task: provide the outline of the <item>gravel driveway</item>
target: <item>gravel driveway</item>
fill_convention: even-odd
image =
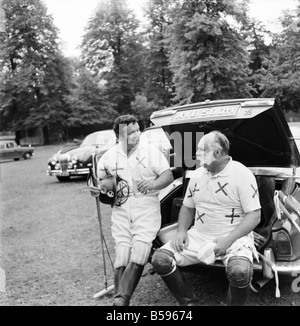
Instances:
[[[3,279],[0,288],[0,305],[5,306],[110,306],[112,302],[112,293],[96,300],[92,296],[105,288],[99,229],[95,199],[90,196],[85,179],[73,179],[69,182],[61,183],[54,177],[46,176],[47,159],[60,148],[56,146],[36,147],[34,156],[31,160],[9,161],[0,163],[0,185],[1,191],[0,204],[1,230],[0,265],[6,276],[6,284]],[[151,267],[149,263],[130,303],[134,306],[177,306],[176,302],[160,278],[149,273]],[[187,278],[194,285],[202,305],[222,306],[226,296],[227,282],[223,272],[207,269],[200,275],[186,273]],[[249,300],[250,306],[279,306],[300,305],[299,293],[292,292],[291,279],[280,279],[281,298],[275,298],[275,288],[273,279],[257,294],[251,293]],[[113,244],[110,234],[110,206],[100,204],[105,239],[110,252],[110,258],[114,259]],[[108,286],[114,284],[110,259],[106,256]]]

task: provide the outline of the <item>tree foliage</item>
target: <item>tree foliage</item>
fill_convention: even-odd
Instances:
[[[298,111],[300,106],[300,13],[300,7],[299,5],[298,16],[290,12],[285,12],[281,18],[282,32],[275,35],[270,53],[263,61],[263,66],[258,72],[255,77],[264,97],[276,97],[280,99],[283,109],[287,111],[291,110]]]
[[[246,14],[245,7],[240,5],[237,1],[231,0],[210,1],[206,0],[188,0],[184,1],[177,1],[172,13],[172,24],[167,27],[167,39],[170,67],[174,75],[174,83],[176,88],[174,102],[191,103],[207,99],[212,99],[232,98],[250,96],[249,73],[249,54],[246,49],[246,44],[239,29],[246,21]]]
[[[158,109],[157,104],[153,101],[148,101],[147,97],[146,96],[141,94],[137,94],[134,101],[131,104],[133,113],[134,113],[143,124],[143,125],[145,129],[148,125],[149,127],[150,120],[150,116],[152,112],[157,110]]]
[[[0,63],[1,73],[0,106],[0,112],[2,124],[2,128],[9,128],[13,130],[25,130],[34,127],[40,127],[47,128],[52,124],[64,122],[67,114],[64,96],[69,93],[70,85],[70,71],[67,60],[60,54],[58,35],[51,16],[47,15],[47,9],[40,0],[3,0],[3,6],[6,16],[6,36],[0,47],[1,58]]]
[[[157,104],[158,109],[171,105],[171,101],[175,88],[172,80],[173,74],[169,68],[168,53],[165,44],[165,34],[167,26],[171,24],[171,18],[169,15],[169,10],[173,0],[149,0],[147,4],[146,15],[149,21],[147,31],[147,36],[148,42],[147,51],[145,51],[144,62],[146,70],[146,77],[144,95],[151,101]]]
[[[72,109],[67,119],[68,126],[72,127],[91,126],[99,126],[109,122],[117,116],[117,112],[113,110],[105,95],[106,94],[105,85],[101,85],[101,82],[98,77],[93,76],[89,70],[80,62],[73,62],[75,79],[75,87],[73,87],[72,92],[67,97],[67,101]]]
[[[143,67],[141,63],[141,57],[143,46],[139,33],[137,31],[139,24],[132,10],[128,8],[126,0],[106,0],[100,2],[95,14],[88,23],[82,44],[83,61],[93,74],[98,76],[106,82],[106,86],[108,98],[118,112],[122,113],[130,111],[130,104],[136,93],[140,92],[144,84]]]
[[[96,127],[104,124],[109,125],[118,114],[133,113],[139,116],[146,126],[153,111],[173,105],[191,103],[206,100],[248,97],[279,97],[285,110],[299,110],[300,105],[300,4],[297,13],[287,12],[281,17],[282,32],[271,35],[260,22],[248,19],[248,0],[149,0],[145,12],[144,29],[125,0],[99,0],[99,6],[87,24],[82,44],[82,56],[75,62],[63,56],[60,50],[58,31],[42,0],[2,0],[6,16],[5,35],[0,44],[0,130],[22,130],[41,126],[47,135],[47,130],[56,127],[66,129],[72,127]],[[266,36],[272,39],[272,44],[266,45]]]

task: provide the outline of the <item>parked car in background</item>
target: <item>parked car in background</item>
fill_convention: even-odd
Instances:
[[[145,142],[151,144],[152,144],[158,147],[168,160],[170,166],[174,166],[174,152],[170,141],[165,133],[161,127],[153,126],[146,128],[142,133],[140,139],[141,142]]]
[[[22,158],[26,160],[26,159],[30,159],[34,154],[34,149],[31,145],[27,146],[16,145],[18,144],[13,140],[9,139],[1,139],[0,142],[0,160],[8,160],[12,159],[16,161],[21,159]]]
[[[260,223],[254,230],[255,245],[259,253],[259,262],[254,262],[254,276],[251,289],[256,292],[271,279],[275,279],[276,286],[276,296],[280,296],[279,287],[279,276],[283,275],[295,278],[300,272],[300,154],[295,139],[296,131],[288,124],[278,103],[272,98],[250,99],[240,99],[209,101],[169,108],[154,112],[150,118],[153,123],[170,135],[177,133],[173,147],[176,155],[174,171],[180,169],[182,173],[181,179],[176,179],[174,183],[162,190],[160,194],[162,221],[162,226],[157,238],[154,242],[153,250],[158,248],[172,238],[176,231],[178,215],[189,181],[199,164],[195,157],[197,145],[202,136],[213,130],[218,130],[226,134],[231,144],[230,154],[233,158],[247,166],[256,177],[262,210]],[[221,261],[217,261],[209,266],[199,261],[199,265],[182,269],[192,272],[200,272],[206,266],[216,268],[225,268]]]
[[[59,181],[66,181],[70,179],[70,177],[77,176],[87,176],[89,172],[89,164],[92,163],[92,154],[96,154],[99,158],[110,148],[117,144],[117,139],[113,130],[103,130],[96,132],[92,133],[86,136],[80,145],[72,148],[62,148],[56,153],[48,160],[47,175],[52,176],[56,176]]]

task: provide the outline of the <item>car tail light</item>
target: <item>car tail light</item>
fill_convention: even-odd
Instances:
[[[275,235],[274,242],[275,247],[274,245],[276,251],[276,255],[292,256],[292,247],[289,235],[283,230],[281,230]]]

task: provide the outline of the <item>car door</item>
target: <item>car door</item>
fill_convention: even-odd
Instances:
[[[5,141],[1,141],[0,144],[0,158],[1,160],[5,159],[5,158],[7,154],[6,143]]]
[[[22,153],[21,152],[18,148],[16,143],[13,141],[7,141],[6,146],[6,159],[18,159],[22,157]]]

